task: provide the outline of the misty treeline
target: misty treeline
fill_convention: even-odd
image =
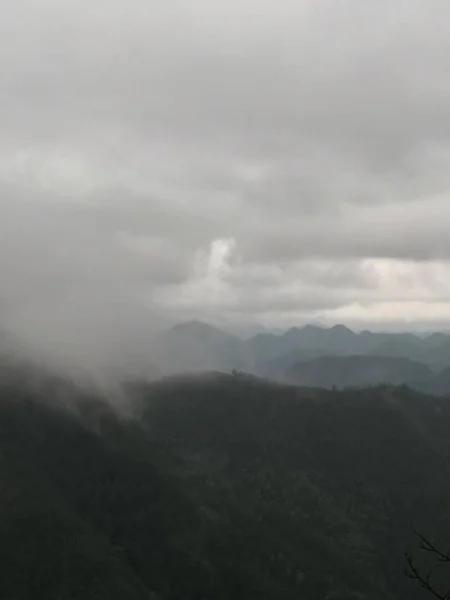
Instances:
[[[427,593],[423,581],[444,598],[450,576],[428,561],[432,553],[412,547],[411,520],[419,532],[434,534],[433,548],[445,548],[450,535],[448,509],[450,498],[450,408],[446,400],[422,395],[406,387],[381,386],[362,390],[330,391],[284,386],[241,374],[235,377],[222,374],[170,378],[154,383],[132,381],[122,391],[129,404],[126,413],[115,411],[101,393],[82,390],[64,380],[39,373],[5,370],[0,381],[0,597],[8,600],[113,599],[193,600],[206,599],[299,599],[323,600],[420,598]],[[405,551],[417,573],[416,582],[405,576]]]

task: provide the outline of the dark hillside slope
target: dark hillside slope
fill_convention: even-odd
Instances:
[[[216,380],[167,383],[147,389],[144,401],[144,415],[153,438],[169,445],[180,459],[176,472],[200,503],[219,520],[239,524],[246,539],[252,539],[246,528],[257,527],[260,552],[267,552],[257,569],[265,568],[274,560],[280,570],[287,564],[300,576],[299,590],[306,598],[318,581],[330,592],[337,589],[350,589],[381,597],[389,593],[419,597],[422,592],[410,589],[403,575],[403,550],[410,536],[410,519],[426,530],[440,532],[446,540],[450,533],[443,525],[450,496],[449,442],[450,408],[445,400],[421,396],[405,387],[385,387],[342,392],[305,390],[220,375]],[[284,558],[281,565],[274,558],[280,551]],[[247,564],[243,555],[239,564]],[[237,554],[230,546],[227,551]]]
[[[11,599],[123,599],[194,598],[185,581],[193,581],[196,593],[209,591],[210,570],[193,557],[189,538],[201,529],[201,519],[178,485],[155,465],[156,451],[152,452],[139,427],[130,422],[118,420],[103,404],[80,404],[81,414],[67,413],[36,402],[29,390],[8,386],[0,391],[0,469],[3,493],[0,505],[0,597]]]
[[[0,500],[0,597],[10,600],[113,599],[209,600],[298,599],[324,600],[340,593],[347,598],[421,598],[421,591],[409,586],[403,575],[402,553],[408,540],[410,517],[427,530],[450,536],[445,516],[450,499],[449,441],[450,410],[443,400],[421,396],[405,388],[385,388],[337,393],[282,386],[247,377],[212,374],[208,377],[177,378],[150,385],[130,386],[139,419],[119,419],[107,407],[79,393],[77,410],[68,413],[51,407],[52,386],[40,392],[15,379],[0,389],[0,474],[2,489]]]

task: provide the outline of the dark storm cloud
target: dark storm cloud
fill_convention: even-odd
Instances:
[[[391,313],[380,305],[406,298],[403,270],[426,318],[426,303],[442,295],[441,285],[450,255],[450,238],[445,229],[450,216],[448,160],[450,156],[450,5],[444,0],[381,0],[373,4],[352,0],[317,2],[242,0],[99,1],[95,3],[19,0],[4,9],[0,27],[0,90],[2,139],[0,143],[0,274],[4,323],[58,323],[57,330],[94,322],[107,304],[108,328],[119,305],[117,321],[136,323],[163,302],[166,313],[230,311],[264,315],[268,311],[296,315],[302,296],[305,313],[341,308],[351,315],[353,299],[378,305],[384,319]],[[420,262],[436,262],[439,270],[424,281]]]

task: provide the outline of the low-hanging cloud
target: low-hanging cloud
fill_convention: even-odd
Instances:
[[[372,3],[344,0],[337,11],[334,2],[251,0],[100,1],[95,3],[19,0],[4,9],[0,29],[1,112],[0,175],[0,324],[48,356],[81,363],[128,364],[145,352],[150,364],[149,333],[174,320],[190,316],[286,325],[311,319],[354,322],[397,321],[403,315],[422,321],[449,320],[446,310],[450,247],[446,226],[450,216],[448,161],[450,157],[450,37],[450,6],[443,0],[401,0]]]

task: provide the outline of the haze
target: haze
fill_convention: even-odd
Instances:
[[[376,2],[293,0],[127,0],[65,0],[18,0],[3,7],[0,28],[0,126],[0,327],[43,354],[61,360],[114,365],[149,351],[151,335],[166,324],[195,317],[240,328],[260,325],[279,328],[308,322],[345,323],[353,327],[427,329],[448,328],[450,319],[449,157],[450,153],[450,4],[444,0],[380,0]]]

